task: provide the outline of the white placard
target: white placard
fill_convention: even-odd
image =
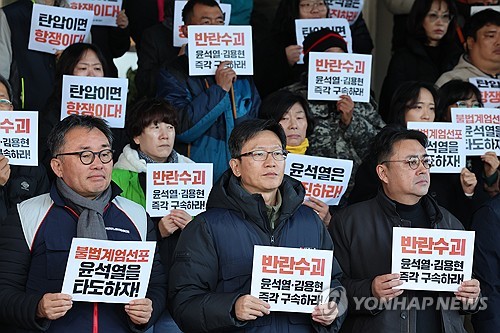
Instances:
[[[410,228],[393,227],[392,273],[399,273],[403,284],[395,289],[400,289],[456,292],[461,283],[471,279],[473,258],[475,232],[454,230]]]
[[[348,53],[352,53],[352,41],[351,32],[349,24],[347,20],[342,18],[327,18],[323,19],[295,19],[296,33],[297,45],[302,45],[305,38],[311,33],[322,29],[327,28],[337,33],[344,38],[346,42],[347,48]],[[303,65],[303,52],[298,63]]]
[[[426,151],[433,159],[433,164],[429,171],[432,173],[460,173],[462,169],[466,166],[465,139],[465,124],[460,124],[437,122],[408,122],[407,128],[417,130],[425,133],[429,141]]]
[[[270,246],[261,246],[255,245],[254,250],[251,287],[251,295],[269,303],[271,311],[311,313],[316,305],[327,302],[322,300],[321,293],[330,288],[333,256],[333,251],[323,250],[289,248]]]
[[[308,100],[339,100],[341,95],[349,95],[354,102],[369,102],[370,98],[371,70],[371,65],[372,55],[353,54],[322,52],[310,52],[309,57],[308,84]]]
[[[285,174],[289,175],[302,183],[306,191],[306,197],[314,197],[329,205],[338,205],[342,197],[347,189],[353,166],[353,161],[296,154],[288,154],[286,161]]]
[[[209,163],[147,163],[146,204],[146,211],[153,217],[162,217],[166,215],[173,209],[183,209],[193,217],[206,210],[206,204],[212,186],[213,172],[213,164]]]
[[[182,11],[187,1],[175,1],[174,7],[173,38],[173,42],[175,47],[180,47],[188,42],[188,38],[184,35],[181,28],[184,24],[182,18]],[[231,4],[219,4],[220,7],[223,13],[224,19],[224,25],[229,25],[231,13]]]
[[[132,300],[145,298],[148,286],[155,253],[156,242],[128,241],[113,241],[82,238],[73,238],[61,292],[72,296],[73,301],[113,303],[127,303]]]
[[[452,123],[465,124],[465,144],[466,154],[472,156],[480,156],[485,154],[486,152],[493,151],[499,156],[500,154],[500,109],[490,108],[451,108]]]
[[[10,165],[31,166],[38,166],[38,112],[32,111],[0,111],[0,154],[8,158]]]
[[[90,41],[90,30],[93,19],[93,11],[77,10],[52,6],[34,4],[33,6],[28,49],[38,51],[54,54],[59,50],[63,50],[70,45],[79,42],[86,42]]]
[[[223,61],[233,61],[229,67],[234,69],[237,75],[253,75],[252,31],[251,26],[218,26],[206,25],[202,26],[190,25],[188,28],[188,45],[189,75],[193,76],[200,75],[214,75],[219,64]]]
[[[500,12],[500,6],[493,6],[489,5],[491,6],[471,6],[470,9],[471,10],[470,14],[471,16],[478,12],[479,12],[486,9],[490,9],[495,10]]]
[[[469,82],[475,85],[479,89],[481,93],[481,97],[484,107],[489,108],[500,108],[500,79],[496,79],[484,77],[476,77],[474,78],[469,78]]]
[[[329,17],[343,18],[347,19],[351,25],[356,21],[363,8],[364,0],[326,0],[327,4],[328,4],[330,13]]]
[[[87,77],[63,75],[63,82],[61,108],[61,120],[72,114],[89,115],[105,119],[111,128],[124,128],[128,87],[128,79],[121,78]]]
[[[69,7],[73,9],[82,10],[93,11],[94,15],[93,21],[92,25],[101,26],[110,26],[117,27],[116,20],[118,15],[121,10],[122,4],[122,0],[68,0]]]

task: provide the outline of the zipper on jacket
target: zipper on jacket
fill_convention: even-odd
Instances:
[[[93,328],[92,333],[98,333],[98,303],[94,303],[93,320]]]
[[[271,246],[274,246],[275,239],[274,238],[274,234],[272,234],[270,238]]]

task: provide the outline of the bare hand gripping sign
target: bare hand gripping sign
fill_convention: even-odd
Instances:
[[[61,292],[72,296],[73,301],[99,302],[110,303],[127,303],[131,300],[145,298],[151,272],[154,257],[156,242],[128,241],[110,241],[80,238],[73,238]]]

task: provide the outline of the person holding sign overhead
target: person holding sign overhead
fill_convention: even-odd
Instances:
[[[113,138],[110,129],[102,119],[86,116],[71,115],[56,125],[48,140],[52,156],[51,165],[57,177],[49,193],[25,201],[18,205],[18,210],[9,215],[2,225],[0,248],[0,320],[8,331],[25,332],[42,331],[50,333],[124,332],[141,332],[154,323],[166,306],[166,280],[159,258],[155,257],[145,298],[132,300],[128,304],[75,302],[70,295],[61,293],[62,283],[73,237],[118,241],[156,241],[156,234],[154,226],[141,206],[117,195],[122,191],[111,180],[113,151],[111,147]],[[87,286],[93,293],[102,295],[104,285]]]
[[[179,122],[177,137],[178,144],[175,148],[196,162],[213,163],[214,180],[218,179],[227,168],[230,155],[227,145],[227,141],[234,126],[244,120],[256,117],[260,106],[260,98],[252,78],[248,76],[236,76],[236,72],[229,66],[229,62],[223,60],[217,68],[214,76],[189,76],[188,55],[183,54],[160,71],[157,88],[157,96],[163,98],[177,109]],[[190,0],[183,9],[182,15],[186,30],[188,25],[224,25],[223,15],[219,5],[215,0]]]
[[[284,129],[287,140],[286,148],[288,152],[296,154],[307,154],[307,149],[309,145],[307,137],[312,134],[314,128],[315,122],[309,110],[307,102],[301,95],[295,94],[285,90],[280,90],[268,96],[263,102],[260,112],[260,118],[267,119],[273,119],[278,122]],[[314,209],[318,214],[327,227],[330,222],[331,218],[329,210],[329,206],[321,201],[311,196],[303,204]]]
[[[333,250],[333,244],[323,223],[312,209],[302,205],[305,191],[300,182],[284,174],[286,155],[286,138],[282,127],[273,120],[256,120],[244,121],[233,129],[229,142],[232,157],[230,167],[213,187],[207,203],[207,211],[197,216],[183,231],[177,245],[169,278],[169,307],[180,328],[186,332],[244,332],[274,333],[338,332],[344,318],[341,306],[337,307],[337,299],[315,306],[312,313],[272,312],[268,303],[250,294],[254,246],[259,245],[326,250]],[[330,288],[335,289],[340,287],[338,280],[342,273],[334,259]]]
[[[388,126],[382,130],[376,138],[373,147],[377,160],[376,171],[382,187],[375,198],[352,205],[334,214],[329,230],[337,248],[335,255],[345,273],[341,280],[347,291],[349,303],[349,313],[343,327],[344,332],[388,333],[415,332],[465,333],[460,311],[474,312],[479,303],[480,287],[476,279],[462,282],[455,293],[419,290],[419,291],[398,289],[403,283],[399,272],[391,272],[392,235],[394,227],[463,230],[461,223],[445,209],[439,206],[433,198],[427,194],[430,182],[429,169],[432,165],[432,161],[426,153],[427,138],[423,132],[396,128]]]
[[[8,210],[13,208],[20,202],[35,196],[48,192],[49,188],[49,182],[45,168],[41,165],[37,166],[27,166],[9,165],[9,159],[0,153],[0,222],[7,216]],[[0,111],[14,111],[13,103],[11,102],[12,90],[10,85],[6,79],[0,75]]]

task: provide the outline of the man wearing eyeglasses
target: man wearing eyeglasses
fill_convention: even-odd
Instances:
[[[230,167],[213,187],[207,203],[207,211],[199,215],[184,230],[179,240],[170,272],[169,305],[172,315],[181,329],[186,332],[237,332],[282,333],[337,332],[344,318],[334,302],[317,305],[312,314],[298,313],[270,312],[270,304],[250,295],[250,290],[254,245],[333,250],[333,245],[326,229],[317,214],[309,207],[302,205],[305,191],[301,183],[284,174],[286,155],[286,138],[282,127],[273,120],[248,120],[235,127],[229,139],[229,146],[231,153]],[[331,288],[340,288],[339,279],[341,272],[335,259],[332,270]]]
[[[51,166],[57,178],[49,193],[19,203],[16,213],[8,216],[3,224],[0,239],[0,318],[2,328],[10,332],[25,332],[42,331],[51,333],[68,332],[78,333],[99,332],[142,332],[155,321],[165,308],[166,298],[166,288],[165,277],[158,256],[155,256],[146,298],[133,300],[126,304],[72,302],[71,295],[60,293],[71,244],[73,237],[123,241],[137,241],[156,240],[155,228],[141,206],[117,195],[122,191],[111,180],[113,150],[111,150],[112,136],[110,129],[102,119],[86,116],[72,115],[61,121],[53,130],[47,141],[52,154]]]
[[[463,54],[458,63],[451,71],[445,73],[436,81],[436,85],[440,87],[451,80],[457,79],[466,81],[470,78],[478,77],[495,78],[500,78],[500,12],[492,9],[485,9],[473,15],[467,19],[464,28],[464,36],[466,40],[465,46],[466,52]]]
[[[336,257],[344,273],[341,281],[347,291],[350,311],[345,323],[343,332],[428,333],[465,333],[458,309],[473,312],[478,303],[480,289],[478,280],[464,281],[456,293],[442,292],[418,291],[395,289],[402,284],[398,274],[391,274],[392,233],[393,227],[405,227],[443,229],[463,229],[461,223],[445,209],[439,206],[431,196],[427,194],[430,182],[429,171],[433,161],[426,153],[427,137],[419,131],[396,128],[388,126],[376,136],[373,148],[378,163],[376,171],[381,183],[381,188],[375,198],[349,206],[333,216],[330,226],[330,232],[336,246]],[[438,306],[438,302],[459,305],[452,309]],[[386,309],[382,303],[392,301]]]

